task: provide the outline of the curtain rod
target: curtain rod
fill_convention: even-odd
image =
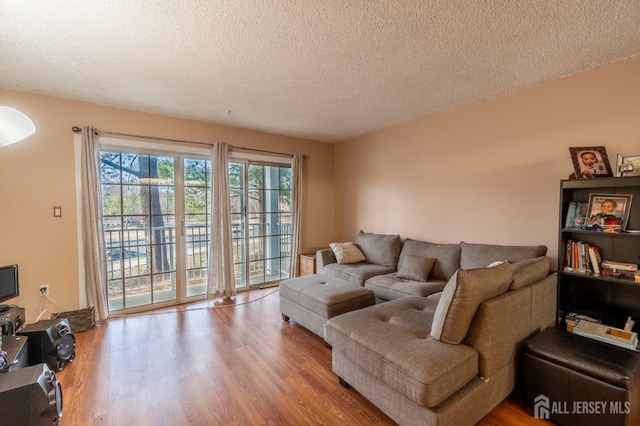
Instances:
[[[187,143],[192,144],[203,145],[209,147],[213,146],[206,143],[175,139],[129,134],[96,130],[96,133],[101,134],[107,136],[114,136],[129,137],[170,142]],[[238,147],[231,145],[229,146],[233,149],[237,149],[258,152],[281,155],[286,156],[293,157],[293,154],[259,149],[242,147]],[[73,126],[71,130],[75,133],[79,133],[82,131],[81,127]],[[307,159],[307,156],[303,154],[303,159]]]

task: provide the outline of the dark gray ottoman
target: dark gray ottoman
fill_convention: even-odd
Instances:
[[[375,304],[375,297],[373,292],[356,284],[330,277],[324,274],[315,274],[282,281],[279,287],[280,311],[285,322],[291,319],[324,339],[324,324],[330,318],[351,311],[373,305]]]
[[[604,425],[640,425],[640,353],[572,334],[550,327],[525,343],[524,348],[523,401],[526,409],[534,416],[549,419],[561,425],[599,426]]]

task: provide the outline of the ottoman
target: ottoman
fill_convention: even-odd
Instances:
[[[359,285],[335,278],[330,277],[324,274],[315,274],[289,279],[280,283],[279,289],[280,311],[284,321],[293,320],[324,339],[324,324],[330,318],[351,311],[376,304],[373,291],[364,288]]]
[[[524,348],[523,395],[525,408],[536,417],[549,419],[561,425],[608,425],[640,425],[640,353],[549,327],[525,343]]]

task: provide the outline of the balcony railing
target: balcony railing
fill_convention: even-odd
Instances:
[[[155,231],[162,231],[163,239],[160,244],[150,244],[150,229],[142,227],[114,228],[105,228],[106,253],[107,257],[108,298],[122,297],[123,287],[127,294],[150,291],[152,285],[155,291],[160,288],[175,291],[175,242],[175,225],[152,228]],[[249,281],[267,282],[288,277],[291,252],[291,237],[292,227],[290,223],[276,225],[277,234],[270,235],[270,225],[266,223],[253,223],[248,225],[248,237],[244,236],[242,224],[233,224],[232,233],[232,247],[235,261],[234,268],[237,288],[249,285],[244,279],[243,269],[245,264],[249,265],[248,269]],[[187,285],[206,285],[210,228],[206,225],[192,224],[186,226],[186,253]],[[153,249],[164,250],[168,269],[151,272],[148,267]],[[248,263],[245,258],[243,249],[247,243]]]

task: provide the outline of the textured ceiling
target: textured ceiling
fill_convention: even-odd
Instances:
[[[16,90],[325,141],[338,141],[539,83],[640,54],[640,2],[636,0],[510,0],[496,1],[408,0],[56,0],[0,0],[0,87]]]

